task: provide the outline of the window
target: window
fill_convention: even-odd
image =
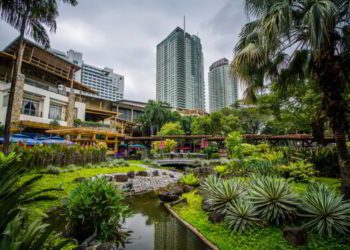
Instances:
[[[39,104],[41,104],[37,101],[28,99],[24,99],[22,105],[22,113],[26,115],[35,116],[39,116]]]
[[[60,106],[56,104],[50,104],[49,113],[49,119],[62,120],[62,106]]]
[[[9,95],[5,95],[3,98],[3,102],[2,107],[7,107],[8,105],[8,103]]]

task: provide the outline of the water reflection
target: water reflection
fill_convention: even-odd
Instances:
[[[153,193],[131,198],[128,203],[131,209],[135,214],[126,220],[126,227],[134,232],[132,234],[131,244],[127,244],[125,249],[132,250],[202,250],[207,249],[206,245],[196,236],[189,230],[168,213],[160,203],[157,196]]]

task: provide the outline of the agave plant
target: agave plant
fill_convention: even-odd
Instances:
[[[317,230],[320,235],[325,235],[332,236],[334,232],[342,234],[349,232],[348,228],[350,227],[350,203],[344,201],[342,196],[337,194],[324,184],[313,184],[308,186],[308,188],[306,192],[302,198],[302,202],[301,209],[303,211],[302,215],[307,218],[307,222],[304,227],[312,229]]]
[[[244,184],[241,180],[237,179],[232,179],[222,180],[210,175],[204,183],[202,189],[204,191],[204,195],[211,205],[211,209],[224,214],[229,204],[231,204],[238,198],[243,197],[246,192],[246,189]]]
[[[180,183],[191,186],[198,186],[199,184],[199,180],[197,176],[192,173],[190,173],[185,175],[180,179]]]
[[[229,205],[226,211],[225,220],[225,222],[232,231],[237,232],[243,233],[245,231],[252,228],[253,227],[261,220],[258,218],[259,214],[256,209],[250,201],[243,199],[237,199],[234,203]]]
[[[261,218],[271,223],[281,224],[285,219],[292,219],[296,213],[297,205],[297,199],[290,189],[288,183],[284,179],[280,179],[271,177],[258,177],[253,181],[250,192],[250,197],[253,204],[256,208]]]

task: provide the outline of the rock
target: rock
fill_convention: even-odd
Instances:
[[[171,202],[175,201],[179,199],[179,196],[177,194],[170,192],[165,192],[160,194],[159,193],[159,197],[161,201],[166,202]]]
[[[74,182],[82,182],[88,179],[85,177],[78,177],[74,179]]]
[[[100,244],[94,249],[99,250],[115,250],[119,249],[113,244],[109,243],[104,243]]]
[[[146,171],[140,171],[136,173],[136,176],[144,176],[144,177],[148,176],[148,172]]]
[[[195,187],[188,185],[184,185],[183,188],[183,190],[185,193],[193,191],[195,188]]]
[[[187,204],[188,203],[186,198],[183,198],[176,201],[172,202],[171,201],[171,206],[177,205],[180,204]]]
[[[128,176],[124,174],[116,174],[118,175],[114,175],[114,180],[117,182],[127,182],[128,180]]]
[[[172,174],[169,174],[170,179],[171,178],[175,178],[176,177]]]
[[[158,170],[154,170],[152,173],[152,176],[159,176],[159,171]]]
[[[162,172],[162,175],[167,175],[167,173],[166,172]]]
[[[124,187],[126,189],[131,190],[133,187],[133,183],[129,182],[131,183],[127,183]]]
[[[184,190],[183,186],[179,185],[177,185],[171,188],[171,192],[179,196],[184,193]]]
[[[135,176],[135,172],[133,171],[129,171],[127,174],[128,178],[133,179]]]
[[[218,223],[223,221],[225,216],[223,213],[214,212],[210,212],[209,217],[208,215],[208,220],[212,222],[213,223]]]
[[[301,246],[306,244],[307,242],[307,234],[306,230],[300,227],[287,227],[283,229],[283,237],[290,243],[294,246]]]
[[[202,210],[207,211],[205,212],[210,212],[211,210],[211,205],[209,201],[207,200],[203,200],[202,203]]]

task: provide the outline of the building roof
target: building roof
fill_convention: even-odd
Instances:
[[[144,108],[147,104],[146,102],[143,102],[131,100],[121,99],[123,100],[119,100],[114,103],[116,104],[120,104],[136,107]]]
[[[25,65],[33,67],[42,71],[53,75],[59,78],[64,82],[66,86],[70,87],[71,82],[73,82],[73,88],[87,92],[94,93],[98,93],[86,85],[77,81],[73,80],[73,73],[81,68],[80,67],[60,57],[38,45],[28,40],[25,40],[25,46],[23,54],[23,62]],[[0,57],[9,60],[15,60],[16,48],[17,50],[19,38],[17,38],[12,42],[2,51],[0,51]]]

